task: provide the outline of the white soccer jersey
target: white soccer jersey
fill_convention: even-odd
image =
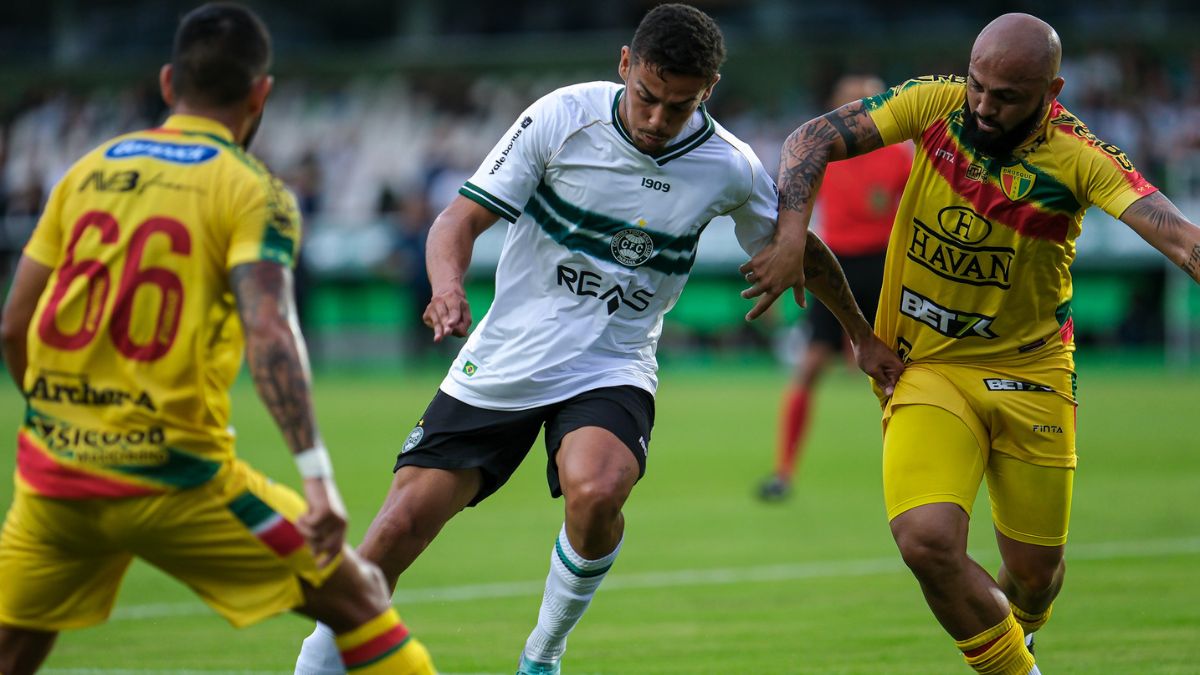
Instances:
[[[495,300],[458,355],[440,389],[475,407],[503,410],[525,409],[557,402],[599,387],[632,385],[654,393],[657,385],[655,354],[664,315],[676,302],[695,260],[699,235],[715,216],[732,216],[740,245],[751,254],[771,240],[777,213],[777,195],[774,183],[750,148],[721,127],[701,108],[680,135],[654,156],[636,149],[617,112],[624,88],[616,83],[596,82],[564,87],[538,100],[520,116],[459,193],[511,222],[497,267]]]

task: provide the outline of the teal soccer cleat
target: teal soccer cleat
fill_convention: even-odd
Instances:
[[[522,653],[516,675],[561,675],[561,671],[560,662],[549,663],[545,663],[529,660]]]

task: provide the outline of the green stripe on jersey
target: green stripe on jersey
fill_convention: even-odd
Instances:
[[[525,212],[556,242],[574,251],[581,252],[600,259],[612,259],[612,239],[619,232],[629,229],[640,230],[649,235],[654,243],[654,253],[642,266],[670,275],[688,274],[694,263],[699,233],[677,237],[582,208],[566,201],[543,182],[525,206]]]
[[[227,508],[249,529],[253,531],[255,527],[275,516],[276,512],[253,493],[247,491],[240,494],[229,503]]]
[[[112,441],[92,447],[110,447],[116,450],[128,447],[139,448],[147,444],[154,446],[159,443],[146,438],[155,433],[155,429],[136,431],[107,431],[89,430],[55,418],[27,405],[25,414],[24,425],[54,455],[69,461],[75,458],[78,443],[73,437],[92,435],[101,437],[113,435]],[[159,464],[121,464],[92,461],[94,466],[109,471],[153,481],[178,489],[186,489],[201,485],[216,475],[221,466],[221,462],[207,459],[169,447],[163,448],[167,456],[166,461]]]
[[[519,210],[474,184],[468,181],[459,189],[459,193],[509,221],[515,223],[521,214]]]
[[[165,464],[150,466],[122,465],[106,467],[121,473],[161,482],[180,489],[196,487],[206,482],[216,475],[221,466],[219,462],[205,459],[171,448],[165,448],[169,458]]]

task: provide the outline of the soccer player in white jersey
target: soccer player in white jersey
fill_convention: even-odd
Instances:
[[[424,316],[436,339],[466,335],[472,321],[462,283],[476,237],[502,217],[510,223],[497,271],[495,301],[458,355],[435,397],[403,445],[391,490],[359,550],[379,565],[392,585],[454,514],[485,499],[506,483],[544,426],[550,494],[565,497],[565,521],[551,551],[550,570],[537,623],[519,659],[518,673],[558,673],[568,634],[581,617],[620,550],[624,525],[622,506],[645,469],[657,387],[655,351],[664,315],[678,298],[694,261],[699,234],[715,216],[732,216],[741,245],[756,257],[742,269],[759,300],[748,316],[757,317],[785,289],[807,282],[814,294],[832,308],[853,338],[860,365],[887,389],[897,380],[903,364],[875,338],[853,299],[835,259],[815,236],[795,241],[775,231],[777,196],[773,182],[749,148],[717,124],[704,109],[724,57],[723,37],[711,18],[690,6],[669,3],[650,10],[621,54],[619,72],[624,85],[596,81],[552,91],[523,112],[432,227],[427,251],[433,298]],[[305,643],[296,670],[306,675],[338,671],[321,665],[332,644],[320,627]]]

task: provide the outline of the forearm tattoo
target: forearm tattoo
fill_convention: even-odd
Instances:
[[[812,197],[829,161],[836,140],[840,138],[845,149],[845,157],[852,157],[882,147],[882,139],[874,125],[866,125],[869,118],[862,101],[846,105],[804,124],[789,136],[783,147],[779,176],[780,210],[804,211],[811,203]]]
[[[848,331],[852,327],[846,322],[865,318],[855,300],[839,262],[824,242],[815,233],[807,232],[804,264],[805,284],[818,298],[839,320]]]
[[[1132,218],[1142,219],[1152,226],[1156,232],[1171,228],[1178,221],[1184,220],[1183,216],[1171,202],[1160,192],[1155,192],[1138,200],[1128,207],[1127,214]]]
[[[1130,224],[1145,224],[1152,228],[1154,232],[1170,238],[1182,233],[1196,230],[1196,225],[1192,224],[1162,192],[1155,192],[1135,202],[1126,210],[1121,219]],[[1195,280],[1200,281],[1200,244],[1193,243],[1189,250],[1184,243],[1184,254],[1174,261]]]
[[[801,126],[786,139],[783,149],[779,177],[779,210],[807,211],[818,183],[825,170],[836,131],[825,119],[819,118]]]
[[[310,380],[304,352],[292,327],[291,314],[294,310],[287,268],[275,263],[260,262],[236,266],[230,276],[246,337],[246,360],[261,399],[283,434],[290,449],[296,452],[312,447],[316,439]]]

